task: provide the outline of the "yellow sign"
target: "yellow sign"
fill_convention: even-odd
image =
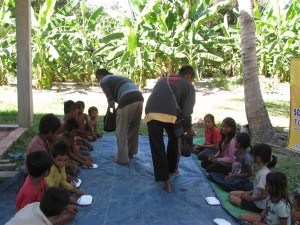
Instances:
[[[290,95],[291,93],[290,100],[290,122],[289,135],[288,148],[300,152],[300,57],[292,57],[291,60],[291,67],[290,88],[291,88]]]

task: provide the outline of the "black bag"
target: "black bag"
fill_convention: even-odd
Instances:
[[[113,106],[113,108],[108,106],[106,114],[104,117],[103,124],[104,122],[104,128],[103,126],[104,131],[108,132],[112,132],[116,130],[116,116],[117,112],[115,108]],[[112,112],[111,110],[112,108]]]
[[[181,152],[181,156],[188,157],[191,155],[193,144],[193,137],[191,137],[187,135],[184,135],[178,138],[179,140],[179,148]]]
[[[183,136],[186,130],[185,125],[185,120],[182,118],[178,118],[173,126],[175,137],[179,138],[179,137]]]

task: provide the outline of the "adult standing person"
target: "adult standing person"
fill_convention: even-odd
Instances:
[[[96,77],[99,82],[101,87],[107,98],[108,104],[110,107],[114,107],[116,102],[118,105],[117,109],[116,128],[116,134],[118,150],[117,158],[112,159],[114,160],[112,161],[122,165],[127,165],[129,162],[138,151],[138,143],[139,129],[140,123],[143,107],[143,103],[144,99],[142,94],[139,90],[137,86],[129,79],[123,76],[118,75],[114,75],[105,69],[98,69],[96,72]]]
[[[195,136],[195,133],[192,127],[191,120],[191,116],[195,102],[195,90],[192,84],[195,74],[194,70],[191,66],[187,65],[180,68],[178,76],[173,76],[165,77],[158,81],[148,99],[145,110],[146,115],[144,120],[147,124],[152,158],[154,168],[155,180],[164,182],[164,189],[168,192],[172,191],[169,175],[174,175],[178,173],[179,154],[178,147],[178,141],[174,132],[174,125],[177,117],[183,118],[185,120],[187,128],[187,134],[190,136]],[[165,151],[164,136],[164,129],[166,130],[168,137],[167,152]]]

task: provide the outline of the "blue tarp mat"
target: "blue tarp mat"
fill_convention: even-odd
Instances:
[[[215,224],[212,219],[219,218],[224,218],[232,224],[239,224],[236,220],[223,209],[221,205],[215,206],[211,206],[206,203],[205,197],[212,196],[216,196],[207,179],[204,173],[199,166],[195,157],[181,157],[179,168],[179,176],[171,177],[172,188],[172,192],[168,193],[163,190],[160,182],[155,182],[154,177],[152,161],[148,137],[144,136],[139,136],[139,151],[130,162],[129,166],[123,166],[116,164],[111,161],[117,152],[116,139],[114,135],[106,134],[102,138],[92,143],[94,147],[92,154],[94,162],[98,164],[98,168],[94,169],[81,169],[78,178],[82,179],[82,183],[80,189],[86,193],[93,196],[93,201],[91,205],[83,206],[78,206],[79,212],[76,218],[68,223],[68,225],[99,225],[104,224],[149,225],[200,224],[206,225]],[[0,186],[0,224],[3,224],[11,218],[15,212],[15,199],[23,179],[22,172],[18,175]]]

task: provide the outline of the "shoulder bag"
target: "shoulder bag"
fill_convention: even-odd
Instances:
[[[177,116],[177,119],[174,125],[174,133],[177,139],[178,139],[178,143],[179,149],[181,156],[188,157],[191,155],[193,143],[193,138],[187,135],[186,132],[186,122],[184,118],[179,118],[181,117]],[[179,114],[178,112],[181,111],[180,107],[179,107],[174,94],[171,88],[169,81],[169,77],[167,77],[167,83],[176,105],[178,116]]]
[[[104,117],[103,121],[104,125],[103,130],[107,132],[112,132],[116,130],[116,118],[117,110],[113,107],[108,106],[106,114]]]

